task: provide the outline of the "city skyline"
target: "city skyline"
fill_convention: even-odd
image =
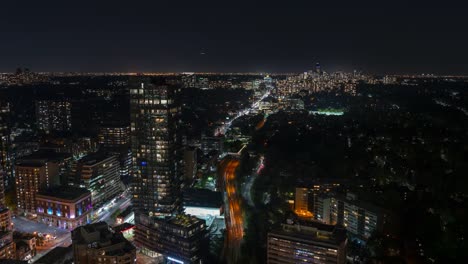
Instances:
[[[4,2],[0,9],[0,192],[0,263],[77,264],[111,263],[128,264],[270,264],[459,263],[468,258],[468,96],[468,39],[466,17],[468,3],[397,1],[248,1],[41,1],[25,0]]]

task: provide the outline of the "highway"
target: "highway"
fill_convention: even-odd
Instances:
[[[224,251],[224,256],[228,263],[237,263],[239,255],[240,247],[244,235],[243,224],[243,218],[240,200],[241,202],[240,194],[237,192],[235,182],[236,170],[241,163],[237,160],[229,160],[223,168],[223,176],[225,185],[227,200],[225,220],[226,218],[227,235],[225,240]]]

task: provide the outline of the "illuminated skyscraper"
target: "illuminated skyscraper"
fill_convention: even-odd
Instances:
[[[180,123],[180,106],[179,101],[180,87],[168,84],[162,79],[139,78],[132,81],[130,92],[131,103],[131,139],[133,158],[133,203],[136,209],[143,212],[149,216],[171,215],[180,209],[180,191],[183,175],[181,146],[182,142],[178,127]]]
[[[320,63],[317,62],[315,68],[317,74],[320,75],[321,75],[322,71],[321,68]]]
[[[163,257],[167,263],[201,263],[204,255],[202,250],[207,233],[205,221],[181,214],[181,189],[183,185],[183,169],[182,140],[179,127],[181,110],[179,101],[180,91],[179,86],[170,84],[164,79],[139,78],[131,81],[130,93],[132,162],[133,166],[133,202],[135,209],[135,242],[144,254],[153,257]]]

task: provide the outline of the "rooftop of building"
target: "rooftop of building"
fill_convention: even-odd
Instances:
[[[170,217],[160,218],[155,218],[156,223],[157,222],[165,222],[165,223],[179,227],[189,228],[189,227],[202,224],[203,223],[205,223],[205,221],[194,216],[183,214],[178,214],[178,215]]]
[[[113,122],[105,122],[102,124],[100,126],[101,129],[113,128],[117,128],[128,129],[130,128],[130,124],[127,122],[111,121]]]
[[[123,232],[131,229],[135,227],[135,225],[128,223],[126,223],[126,222],[122,224],[114,227],[112,228],[117,232]]]
[[[269,233],[275,235],[281,235],[285,236],[292,237],[306,241],[315,241],[327,243],[332,244],[338,246],[347,239],[346,229],[342,226],[325,224],[317,221],[309,221],[297,219],[293,221],[288,220],[288,222],[283,224],[281,229],[275,230]]]
[[[16,250],[20,250],[22,249],[26,251],[30,251],[31,250],[28,243],[24,241],[19,241],[15,242],[16,244]]]
[[[73,253],[73,248],[71,244],[69,247],[56,247],[48,253],[36,261],[35,263],[40,264],[44,264],[55,263],[57,260],[66,258],[68,254],[71,258]]]
[[[223,205],[223,197],[221,192],[215,192],[208,189],[202,189],[190,188],[185,190],[183,194],[183,202],[184,206],[198,207],[219,208]]]
[[[97,152],[89,154],[81,158],[79,161],[85,165],[91,166],[97,164],[106,160],[114,156],[112,155],[102,151],[98,152]]]
[[[24,162],[32,161],[30,162],[39,161],[61,161],[72,157],[72,155],[68,153],[62,153],[53,151],[55,150],[49,149],[41,149],[29,155],[22,158],[21,157],[21,161],[26,161]]]
[[[371,202],[360,199],[356,194],[348,192],[346,195],[340,194],[335,195],[335,198],[344,201],[348,203],[366,210],[377,214],[384,213],[389,213],[389,211],[383,208],[378,206]]]
[[[63,199],[68,200],[75,200],[87,195],[91,195],[90,191],[86,190],[88,189],[74,187],[70,186],[56,186],[43,190],[39,192],[38,193],[39,196],[45,196]]]
[[[45,162],[37,161],[19,161],[14,165],[17,167],[22,167],[35,168],[39,168],[45,166]]]
[[[135,247],[127,240],[123,236],[120,232],[116,232],[110,228],[107,223],[103,222],[97,222],[97,223],[81,226],[77,228],[72,231],[72,236],[73,244],[87,244],[85,245],[93,244],[92,248],[97,248],[105,251],[105,255],[112,256],[118,256],[123,255],[135,250]],[[110,246],[109,250],[105,249]],[[115,247],[118,243],[119,246]]]

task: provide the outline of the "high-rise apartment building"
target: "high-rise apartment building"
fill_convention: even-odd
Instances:
[[[133,81],[130,88],[131,128],[131,135],[133,160],[133,203],[136,209],[145,212],[148,216],[169,215],[180,209],[181,184],[183,175],[182,160],[182,140],[179,132],[181,107],[179,102],[180,88],[175,85],[167,84],[164,79],[137,78]]]
[[[36,194],[41,190],[59,184],[60,181],[59,176],[59,168],[57,163],[46,161],[23,161],[16,163],[15,168],[16,185],[17,205],[18,212],[29,214],[35,214],[37,207]]]
[[[130,92],[132,157],[133,167],[133,202],[135,209],[135,243],[140,246],[143,253],[152,257],[162,258],[169,263],[202,263],[203,242],[206,236],[205,221],[189,216],[181,214],[181,193],[184,172],[183,167],[182,139],[180,133],[180,87],[174,84],[170,84],[164,79],[137,78],[131,82]]]
[[[118,149],[123,146],[130,146],[130,126],[122,124],[105,124],[100,127],[99,131],[98,142],[102,147],[110,149]]]
[[[339,264],[346,264],[346,249],[347,243],[346,230],[338,226],[328,225],[316,222],[302,221],[294,221],[289,220],[290,222],[282,225],[281,229],[272,231],[268,233],[267,244],[267,264],[307,263],[328,264],[334,263]]]
[[[376,231],[384,231],[385,224],[390,216],[389,212],[383,209],[358,199],[354,194],[348,193],[345,197],[338,195],[321,195],[317,197],[315,211],[316,219],[325,223],[343,225],[349,233],[357,236],[363,239],[367,239]]]
[[[121,179],[128,178],[131,170],[131,164],[130,133],[130,126],[127,124],[105,124],[100,127],[99,131],[98,140],[101,150],[106,152],[117,156],[120,164],[120,175]]]
[[[36,117],[38,129],[39,130],[46,133],[70,131],[72,126],[71,121],[71,102],[64,100],[40,100],[36,102]]]
[[[114,155],[108,155],[105,153],[99,152],[90,154],[73,163],[71,167],[71,172],[68,181],[68,185],[88,189],[91,193],[93,206],[100,205],[113,198],[122,191],[123,187],[119,175],[120,166],[116,156]]]

